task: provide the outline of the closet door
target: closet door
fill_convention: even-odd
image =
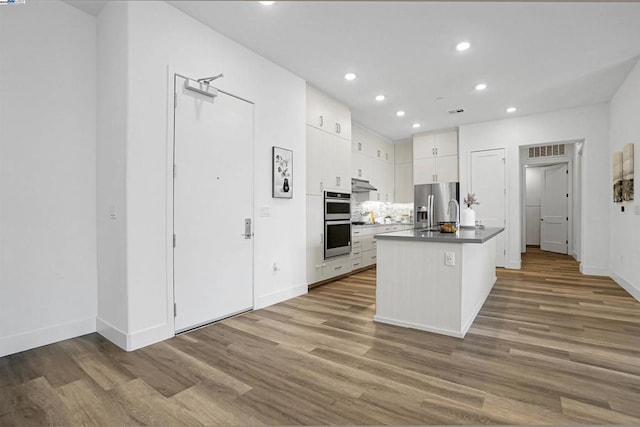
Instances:
[[[488,150],[471,152],[471,174],[470,185],[471,191],[481,203],[472,207],[476,212],[476,219],[486,226],[495,227],[506,227],[506,182],[505,149]],[[506,261],[506,241],[507,229],[496,237],[496,266],[504,268]],[[461,195],[461,201],[465,195]]]

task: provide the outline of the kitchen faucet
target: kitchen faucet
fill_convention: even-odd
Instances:
[[[452,202],[455,204],[456,208],[456,221],[459,227],[460,221],[460,206],[458,201],[454,199],[451,199],[449,202],[447,210],[447,214],[451,215],[450,214],[450,207]]]

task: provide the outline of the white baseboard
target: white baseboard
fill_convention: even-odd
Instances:
[[[46,345],[95,332],[96,332],[96,319],[94,317],[84,319],[27,332],[6,337],[0,337],[0,357]]]
[[[464,333],[456,331],[446,330],[438,328],[430,327],[424,325],[407,322],[380,316],[378,315],[374,315],[374,321],[403,327],[416,329],[424,331],[429,332],[450,336],[458,338],[464,338]]]
[[[119,347],[125,350],[127,349],[127,334],[109,323],[97,317],[96,322],[96,329],[97,333],[101,335]]]
[[[170,338],[175,335],[172,325],[164,324],[151,327],[144,330],[128,334],[122,331],[114,326],[103,320],[98,318],[96,321],[96,328],[98,333],[119,347],[126,351],[133,351],[144,347]]]
[[[576,252],[574,250],[571,255],[576,261],[580,262],[580,258]]]
[[[504,267],[504,268],[509,269],[517,269],[517,270],[521,269],[521,260],[509,260]]]
[[[272,293],[267,295],[259,296],[255,298],[254,309],[261,309],[280,302],[308,293],[308,284],[302,284]]]
[[[638,301],[640,301],[640,289],[635,287],[629,282],[625,279],[615,273],[611,273],[611,278],[624,289],[632,296]]]
[[[602,276],[610,276],[610,271],[608,268],[604,267],[596,267],[586,266],[582,263],[580,263],[580,267],[579,269],[581,273],[585,275]]]
[[[164,324],[157,325],[140,331],[129,334],[129,339],[127,349],[127,351],[133,351],[165,340],[174,337],[175,333],[173,324],[164,323]]]

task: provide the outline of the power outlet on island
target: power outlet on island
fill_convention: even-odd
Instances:
[[[455,266],[455,253],[453,252],[445,252],[445,265],[450,266]]]

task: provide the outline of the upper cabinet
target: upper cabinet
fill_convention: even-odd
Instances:
[[[415,185],[426,184],[441,182],[455,182],[459,181],[458,165],[458,131],[456,129],[439,132],[434,132],[414,135],[413,142],[413,172]]]
[[[411,141],[406,142],[398,142],[394,144],[394,153],[395,169],[394,173],[395,193],[395,203],[413,203],[414,199],[413,166],[413,145]]]
[[[307,179],[306,190],[306,195],[322,195],[324,190],[350,192],[351,188],[351,141],[351,126],[349,109],[312,87],[307,86],[306,111],[307,115],[306,138],[307,153],[306,164]]]
[[[371,184],[378,189],[375,191],[370,191],[368,195],[368,200],[378,201],[393,202],[395,190],[394,181],[394,162],[395,156],[393,143],[388,139],[381,136],[359,125],[354,125],[353,128],[351,148],[352,152],[352,163],[351,165],[352,177],[369,180]]]
[[[325,131],[347,140],[351,140],[351,114],[348,108],[311,86],[307,86],[306,97],[306,124]]]

